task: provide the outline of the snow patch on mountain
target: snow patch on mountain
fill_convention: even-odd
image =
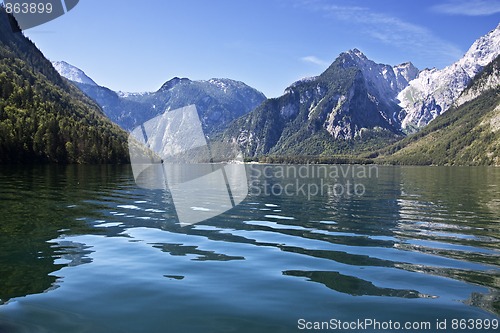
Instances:
[[[207,81],[207,82],[215,86],[226,93],[231,83],[226,80],[220,79],[211,79]]]
[[[79,83],[97,86],[97,84],[80,69],[64,61],[53,61],[52,64],[59,74],[69,80]]]

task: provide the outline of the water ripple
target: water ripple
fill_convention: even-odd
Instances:
[[[234,318],[260,319],[263,331],[290,331],[299,316],[323,319],[334,315],[353,319],[353,314],[385,317],[389,313],[399,313],[400,319],[413,320],[415,315],[435,321],[436,314],[446,318],[497,318],[500,307],[500,259],[499,209],[500,187],[486,185],[500,181],[500,170],[484,169],[382,168],[379,179],[366,182],[366,195],[358,197],[319,196],[312,198],[273,196],[250,196],[240,205],[217,217],[184,228],[179,225],[170,193],[162,191],[149,191],[136,187],[129,168],[75,167],[10,171],[7,176],[0,175],[0,207],[4,217],[0,226],[0,329],[22,332],[51,326],[51,320],[61,320],[58,327],[76,332],[97,330],[95,325],[116,321],[108,332],[127,331],[127,325],[141,329],[125,319],[134,316],[143,318],[158,331],[168,323],[173,331],[183,331],[189,313],[204,322],[235,323]],[[467,200],[461,194],[465,185],[467,189]],[[81,318],[93,318],[92,324],[87,323]],[[51,310],[54,303],[63,310]]]

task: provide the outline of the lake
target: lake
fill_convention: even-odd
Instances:
[[[195,224],[180,226],[170,191],[145,189],[136,185],[130,166],[64,166],[0,167],[0,332],[149,332],[280,332],[325,331],[382,332],[405,328],[409,331],[478,332],[497,331],[500,309],[500,168],[482,167],[302,166],[256,165],[247,165],[249,194],[240,204],[220,215]]]

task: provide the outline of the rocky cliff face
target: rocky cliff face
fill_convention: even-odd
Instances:
[[[405,138],[393,145],[381,150],[379,158],[381,163],[436,165],[500,165],[500,86],[499,82],[500,72],[500,56],[498,56],[489,64],[474,78],[449,110],[437,118],[418,132]]]
[[[457,107],[476,98],[485,92],[492,89],[498,88],[500,85],[500,56],[497,56],[493,62],[489,66],[485,68],[481,74],[469,88],[463,91],[461,95],[455,100],[454,105]]]
[[[280,98],[267,100],[257,109],[233,123],[224,135],[225,139],[239,142],[246,154],[252,156],[267,154],[316,154],[345,151],[355,141],[369,140],[375,137],[393,138],[400,135],[398,115],[400,110],[396,96],[419,72],[410,62],[393,67],[383,64],[378,64],[368,59],[361,51],[355,49],[341,54],[329,68],[319,76],[305,79],[293,83]]]
[[[401,124],[402,128],[408,132],[414,132],[423,127],[442,113],[447,111],[453,103],[465,89],[471,81],[483,68],[497,57],[500,53],[500,25],[493,30],[476,41],[462,58],[453,64],[441,70],[433,69],[427,69],[422,71],[415,80],[411,81],[408,86],[399,93],[398,98],[401,106],[403,110],[400,114]]]

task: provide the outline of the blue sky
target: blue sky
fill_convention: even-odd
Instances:
[[[226,77],[242,81],[262,91],[269,97],[278,97],[287,86],[301,77],[319,75],[342,52],[356,47],[374,61],[393,65],[410,60],[419,68],[432,67],[442,68],[460,58],[475,40],[497,26],[500,21],[500,0],[446,0],[442,1],[370,0],[147,0],[140,1],[98,0],[80,0],[78,6],[63,16],[43,25],[24,31],[50,60],[64,60],[82,69],[99,84],[115,90],[135,92],[156,90],[166,81],[175,76],[198,80],[216,77]]]

